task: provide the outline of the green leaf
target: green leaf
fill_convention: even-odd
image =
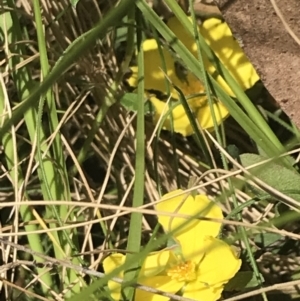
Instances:
[[[256,277],[252,271],[241,271],[243,272],[238,272],[225,286],[224,290],[227,291],[242,291],[247,288],[253,288],[259,285],[259,284]]]
[[[137,112],[138,106],[138,95],[135,93],[127,93],[121,98],[120,103],[129,111]],[[145,104],[144,108],[145,110],[145,114],[147,114],[154,111],[151,108],[151,104],[148,100]]]
[[[259,233],[254,236],[254,242],[260,246],[260,247],[264,248],[269,246],[279,240],[282,239],[282,235],[277,233]]]
[[[294,198],[295,200],[300,201],[300,189],[299,191],[300,176],[295,170],[289,169],[283,166],[278,164],[274,161],[264,164],[260,165],[249,170],[252,174],[270,186],[279,191],[290,197]],[[264,157],[256,154],[243,154],[240,156],[243,167],[246,167],[263,161],[268,159]]]

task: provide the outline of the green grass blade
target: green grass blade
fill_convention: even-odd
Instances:
[[[15,67],[24,60],[21,58],[25,55],[24,45],[16,43],[20,41],[22,36],[19,21],[17,16],[13,10],[14,4],[12,0],[8,0],[3,4],[13,9],[10,11],[0,15],[0,27],[4,33],[7,32],[5,39],[7,42],[10,51],[16,55],[13,56],[9,53],[7,53],[10,70],[15,70],[11,72],[19,97],[26,96],[28,87],[33,86],[29,72],[26,66],[17,70]],[[1,138],[4,148],[4,152],[6,156],[7,167],[10,172],[10,177],[14,180],[12,184],[13,184],[15,190],[19,191],[20,185],[24,184],[24,177],[20,168],[15,167],[15,161],[19,162],[15,155],[19,152],[14,148],[17,143],[11,132],[7,131]],[[47,295],[48,291],[48,287],[54,288],[51,275],[42,268],[36,268],[42,282],[46,284],[41,286],[44,294]],[[31,249],[37,252],[45,253],[40,235],[36,234],[30,234],[27,237]],[[28,131],[32,134],[32,139],[34,139],[35,125],[30,121],[35,120],[36,115],[33,109],[29,109],[25,115],[25,120]],[[26,206],[20,206],[20,214],[22,219],[25,224],[31,222],[34,218],[31,209]],[[3,88],[5,84],[1,84],[0,99],[0,115],[7,113],[5,103],[5,97],[8,98]],[[25,225],[25,231],[32,232],[38,229],[37,225],[31,224]],[[34,259],[38,262],[44,262],[44,260],[37,257]],[[6,115],[2,115],[1,126],[3,123]],[[25,191],[24,195],[25,199],[30,199]]]
[[[20,191],[21,186],[24,182],[24,178],[21,170],[15,164],[16,160],[18,163],[18,158],[15,158],[15,154],[17,154],[17,150],[15,148],[16,143],[15,138],[11,133],[8,133],[3,136],[2,141],[3,149],[6,159],[7,168],[9,171],[10,178],[12,179],[12,184],[14,187],[15,191]],[[19,211],[21,217],[24,223],[29,225],[24,226],[26,232],[34,232],[39,228],[34,224],[29,223],[34,219],[31,211],[28,206],[20,206]],[[37,272],[40,276],[41,281],[45,284],[41,286],[43,292],[46,296],[48,292],[48,287],[54,287],[50,273],[45,272],[45,268],[37,268]],[[27,235],[28,242],[32,250],[39,253],[43,253],[45,252],[41,242],[42,241],[40,235],[36,234]],[[3,90],[4,84],[1,76],[0,93],[0,115],[7,113],[5,106],[5,91]],[[46,261],[38,257],[34,257],[37,263],[42,263]],[[24,196],[27,199],[29,199],[25,191]]]
[[[54,138],[52,146],[52,158],[49,151],[43,160],[41,146],[45,141],[41,139],[42,125],[42,119],[44,104],[44,96],[41,96],[37,117],[37,151],[40,170],[43,195],[45,200],[69,200],[70,196],[68,176],[64,157],[62,144],[59,135]],[[38,46],[40,55],[40,60],[42,75],[43,78],[48,75],[50,68],[48,60],[47,50],[42,20],[41,10],[39,0],[34,0],[33,4],[37,33]],[[70,237],[73,233],[73,237],[77,237],[76,233],[64,230],[60,233],[52,232],[60,245],[59,249],[54,243],[56,258],[63,259],[66,257],[73,256],[77,249]],[[59,125],[55,101],[53,93],[50,88],[45,94],[49,117],[49,128],[51,133],[55,132]],[[60,205],[59,207],[51,206],[54,217],[58,222],[60,226],[63,226],[68,214],[68,206]],[[76,272],[70,270],[63,281],[66,287],[80,277]],[[71,287],[73,292],[80,292],[80,281]],[[81,262],[77,256],[73,261],[77,264]],[[47,168],[50,162],[55,162],[52,168]],[[50,224],[50,227],[55,227],[55,224]],[[73,219],[72,213],[68,218]],[[66,294],[70,296],[70,291]],[[63,254],[60,250],[64,250]]]
[[[145,139],[144,104],[144,57],[141,38],[141,33],[137,36],[138,46],[138,75],[139,81],[137,90],[138,96],[137,124],[136,137],[136,149],[135,172],[135,177],[133,199],[132,207],[138,207],[143,205],[144,195],[144,183],[145,161]],[[131,214],[130,224],[127,247],[126,263],[132,260],[140,250],[141,246],[142,220],[142,214],[137,212]],[[124,276],[124,281],[132,281],[137,278],[139,272],[140,262],[136,262],[130,266],[130,270],[125,271]],[[134,292],[134,288],[130,287],[126,287],[123,292],[126,297],[126,300],[133,300]],[[140,16],[137,12],[137,21],[141,20]],[[141,21],[136,23],[141,25]]]

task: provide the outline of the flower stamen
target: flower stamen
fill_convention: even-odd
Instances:
[[[181,82],[181,84],[179,87],[184,95],[185,95],[185,97],[189,98],[189,103],[193,111],[198,109],[206,105],[207,100],[205,96],[205,89],[204,88],[201,82],[195,77],[190,74],[185,82]],[[204,95],[200,96],[198,95],[200,94],[204,94]]]
[[[180,282],[189,282],[193,281],[197,279],[196,270],[196,265],[191,261],[185,261],[187,262],[183,262],[171,268],[167,271],[167,275],[171,277],[172,279],[177,281]]]
[[[200,81],[196,80],[189,81],[184,83],[182,83],[182,87],[179,88],[181,88],[184,95],[187,96],[194,94],[201,93],[205,92],[204,91],[203,87]]]

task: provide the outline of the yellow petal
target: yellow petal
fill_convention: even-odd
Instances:
[[[191,125],[183,107],[180,103],[172,111],[173,116],[173,120],[174,132],[182,134],[183,136],[187,136],[192,134],[193,132]],[[162,114],[163,113],[168,115],[169,109],[168,105],[164,102],[155,97],[151,97],[150,100],[153,105],[155,109],[155,111],[154,122],[158,122]],[[165,120],[163,124],[163,129],[169,130],[170,132],[171,128],[171,120],[170,116],[165,119]]]
[[[146,90],[157,90],[165,93],[167,92],[166,85],[166,74],[172,82],[176,86],[180,84],[180,80],[176,76],[174,64],[175,62],[169,51],[163,47],[161,50],[163,58],[161,57],[159,52],[157,43],[155,39],[148,39],[143,42],[144,58],[144,76],[145,74],[144,82]],[[135,67],[131,67],[132,75],[128,80],[128,82],[131,86],[136,87],[138,83],[138,67],[134,66]],[[177,97],[177,93],[171,88],[171,94],[173,97]],[[163,59],[165,64],[166,69],[164,73],[163,63]]]
[[[154,276],[156,277],[141,279],[140,283],[147,286],[160,290],[164,292],[171,293],[175,294],[176,293],[180,290],[183,284],[183,283],[178,282],[171,279],[171,277],[167,276]],[[135,301],[168,301],[169,299],[168,297],[164,297],[160,295],[151,293],[138,289],[137,288],[135,297]]]
[[[219,289],[207,287],[207,284],[197,281],[193,281],[195,282],[188,283],[184,289],[183,297],[189,298],[193,300],[197,300],[214,301],[220,299],[223,288],[217,288]]]
[[[149,98],[154,107],[157,115],[159,118],[163,113],[165,114],[169,113],[169,107],[167,103],[153,96]],[[186,115],[186,114],[182,105],[178,104],[172,111],[173,119],[177,119],[181,118]],[[171,103],[172,105],[172,100]]]
[[[216,18],[209,18],[202,23],[199,27],[199,31],[207,43],[218,57],[224,66],[226,67],[237,82],[245,91],[250,88],[260,79],[254,68],[233,36],[231,31],[226,22]],[[197,46],[194,38],[186,31],[177,18],[173,17],[167,22],[169,27],[177,37],[190,51],[197,59]],[[232,91],[221,76],[217,76],[217,80],[226,92],[231,95],[234,96]],[[214,74],[216,70],[214,66],[209,62],[208,58],[204,55],[204,62],[206,70],[212,75]],[[191,18],[188,19],[192,22]]]
[[[214,128],[213,118],[212,117],[210,108],[208,104],[198,109],[197,115],[197,119],[199,124],[202,129],[206,129],[210,130]],[[216,120],[218,125],[228,117],[229,113],[227,109],[221,102],[218,102],[213,104],[213,109],[215,114]]]
[[[203,239],[202,249],[203,256],[198,268],[196,281],[188,283],[184,289],[183,296],[189,298],[196,300],[215,301],[220,299],[224,286],[238,271],[241,265],[241,260],[237,258],[236,254],[230,246],[224,242],[212,237],[207,237]]]
[[[202,35],[223,64],[229,71],[241,87],[245,90],[251,88],[259,79],[259,78],[253,66],[248,59],[241,48],[236,40],[232,35],[232,33],[226,22],[216,18],[208,18],[200,27],[200,31]]]
[[[156,275],[157,275],[165,269],[169,261],[171,251],[167,250],[161,250],[163,251],[154,252],[148,255],[144,261],[140,273],[138,283],[142,283],[143,279],[151,278],[149,279],[155,279]],[[107,257],[103,261],[103,266],[104,270],[107,274],[111,272],[118,267],[124,264],[126,256],[122,254],[118,253],[114,253]],[[120,300],[120,296],[121,288],[120,284],[113,281],[109,281],[108,286],[110,290],[112,298],[116,300]],[[123,278],[123,272],[118,275],[119,278]]]
[[[180,22],[176,17],[172,17],[168,20],[167,24],[168,26],[173,32],[176,36],[186,47],[194,56],[197,56],[195,45],[196,45],[194,37],[187,31],[185,29]],[[188,18],[192,23],[192,20],[189,16]]]
[[[174,132],[179,133],[184,136],[189,136],[193,134],[194,132],[188,117],[185,113],[185,115],[183,115],[179,118],[175,119],[173,124],[174,128]],[[165,126],[165,129],[171,130],[171,126]],[[182,105],[178,105],[181,106],[184,111],[184,109]]]
[[[122,254],[118,253],[114,253],[107,257],[103,260],[103,268],[106,274],[108,274],[117,268],[125,263],[125,259],[126,257]],[[121,298],[121,285],[113,281],[108,281],[108,287],[110,291],[111,295],[111,297],[115,300],[120,300]],[[116,277],[123,278],[123,272]]]
[[[188,136],[193,134],[194,132],[189,119],[184,109],[183,105],[179,104],[172,110],[173,118],[173,124],[174,132],[182,134],[184,136]],[[211,130],[214,126],[212,117],[210,109],[208,105],[202,105],[201,107],[193,104],[193,98],[187,102],[190,104],[191,111],[195,113],[196,117],[201,128]],[[154,122],[158,122],[160,119],[162,114],[169,114],[169,108],[165,102],[160,100],[155,97],[150,97],[150,100],[153,105],[155,109]],[[214,111],[215,111],[216,119],[218,126],[229,114],[227,109],[222,103],[218,102],[213,104]],[[163,129],[171,131],[171,117],[166,117],[163,124]]]
[[[129,69],[131,70],[131,75],[129,79],[127,79],[128,84],[132,87],[137,87],[138,83],[138,68],[137,66],[133,66]]]
[[[211,237],[207,237],[204,241],[204,250],[205,254],[199,268],[198,273],[198,280],[207,284],[212,287],[218,288],[229,281],[237,273],[240,268],[241,264],[241,260],[237,256],[233,249],[225,242],[215,238]]]
[[[201,217],[223,219],[221,208],[209,200],[206,195],[198,195],[195,197],[190,196],[192,195],[185,194],[178,196],[178,194],[184,192],[180,189],[171,192],[163,196],[161,200],[168,199],[156,205],[156,209],[159,211],[183,214],[192,216],[199,214]],[[197,219],[193,219],[188,224],[178,231],[175,232],[174,236],[179,242],[181,246],[183,255],[185,259],[189,259],[194,256],[203,256],[203,237],[210,236],[216,237],[220,230],[221,224],[216,222],[201,220]],[[175,217],[171,217],[158,215],[158,220],[166,232],[173,231],[187,221],[187,218]]]
[[[147,256],[142,266],[140,273],[140,277],[152,277],[164,270],[169,260],[170,256],[170,251],[168,250],[163,250],[161,251],[152,253]]]
[[[206,195],[197,195],[194,197],[189,194],[191,193],[183,194],[183,190],[179,189],[166,194],[162,197],[161,202],[156,205],[156,209],[159,211],[182,214],[191,216],[199,214],[203,217],[222,219],[223,217],[222,212],[219,206],[210,201]],[[216,236],[220,230],[221,224],[214,222],[195,219],[182,229],[176,232],[177,234],[186,232],[189,229],[194,227],[198,225],[204,229],[198,233],[204,236]],[[159,215],[158,219],[167,233],[174,230],[185,222],[186,222],[186,218],[180,217],[171,217]]]

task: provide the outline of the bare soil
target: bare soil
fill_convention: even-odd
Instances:
[[[270,0],[215,0],[235,35],[236,34],[242,38],[244,50],[257,70],[264,84],[274,98],[282,108],[299,127],[300,127],[300,55],[300,46],[285,28],[284,23],[300,38],[300,0],[274,0],[285,21],[281,20],[275,10]]]

